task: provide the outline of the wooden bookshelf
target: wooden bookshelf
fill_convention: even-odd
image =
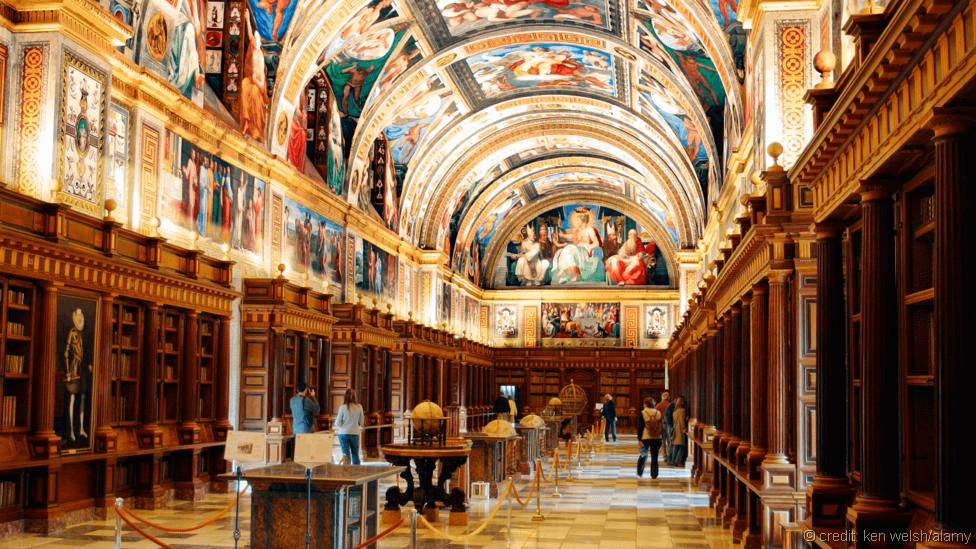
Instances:
[[[30,282],[10,278],[0,278],[0,360],[0,396],[0,432],[26,431],[29,426],[29,416],[31,389],[30,378],[33,350],[35,288]]]
[[[199,404],[196,418],[203,421],[211,421],[216,417],[215,400],[215,388],[214,384],[217,362],[219,318],[209,315],[200,315],[199,321],[197,355],[198,364]]]
[[[158,386],[160,410],[159,418],[162,423],[173,423],[180,420],[180,383],[183,359],[184,314],[177,309],[167,307],[160,309],[157,355],[159,370]]]
[[[135,303],[124,301],[116,301],[112,306],[112,339],[110,380],[111,402],[111,421],[114,426],[129,426],[137,424],[139,419],[139,376],[142,357],[141,351],[143,339],[142,322],[143,308]]]
[[[900,362],[903,366],[902,375],[904,408],[902,430],[905,435],[903,442],[904,470],[906,474],[906,496],[917,505],[932,510],[934,506],[937,456],[936,423],[935,359],[936,323],[934,316],[935,235],[934,181],[925,173],[920,177],[908,183],[898,203],[899,225],[907,230],[898,231],[899,294],[900,298]]]
[[[849,329],[848,334],[849,352],[850,402],[849,461],[852,474],[855,478],[860,479],[860,435],[861,379],[860,360],[861,338],[861,312],[860,303],[861,287],[862,235],[860,223],[856,223],[848,229],[845,238],[845,275],[848,288],[847,297],[849,317]]]

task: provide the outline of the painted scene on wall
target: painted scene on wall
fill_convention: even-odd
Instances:
[[[645,329],[644,334],[647,339],[666,339],[670,337],[671,333],[670,306],[667,304],[649,304],[645,306]]]
[[[358,291],[364,291],[389,301],[395,299],[398,264],[397,257],[367,241],[357,238],[355,246],[356,270],[355,285]]]
[[[328,282],[330,286],[341,287],[345,271],[345,251],[343,231],[342,227],[296,202],[286,198],[283,202],[284,206],[283,217],[283,245],[282,258],[290,270],[308,274],[310,278]]]
[[[201,238],[231,245],[234,249],[261,254],[263,249],[266,184],[234,166],[184,140],[180,140],[179,188],[169,189],[165,201],[162,215],[179,226],[197,232]]]
[[[620,303],[554,303],[542,302],[542,339],[620,339]]]
[[[555,24],[580,23],[609,28],[608,15],[610,11],[607,0],[524,0],[516,2],[509,0],[502,2],[491,0],[471,0],[460,2],[456,0],[438,0],[437,4],[452,36],[459,36],[483,30],[489,27],[509,22],[531,20],[535,22],[546,22]]]
[[[496,305],[494,309],[495,315],[495,337],[504,338],[510,338],[517,337],[518,333],[518,318],[516,305]]]
[[[54,430],[61,439],[61,453],[91,452],[94,411],[93,401],[95,381],[101,373],[96,371],[95,363],[98,319],[98,301],[94,298],[59,293],[57,297],[57,321],[56,336],[57,376],[55,380],[55,407]]]
[[[496,282],[496,286],[520,287],[531,286],[599,285],[669,285],[669,279],[665,260],[655,241],[648,239],[640,226],[632,218],[613,209],[593,204],[570,204],[545,212],[529,222],[510,238],[499,271],[505,274],[505,280]]]

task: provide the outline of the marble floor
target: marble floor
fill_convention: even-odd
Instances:
[[[682,469],[663,465],[657,479],[636,477],[637,442],[632,435],[583,454],[579,464],[571,468],[572,479],[565,478],[567,471],[561,470],[558,491],[552,480],[542,481],[541,520],[538,514],[535,496],[525,507],[512,500],[511,511],[507,499],[499,506],[498,499],[471,500],[467,526],[449,526],[445,510],[433,524],[437,534],[420,523],[417,529],[417,548],[538,549],[731,549],[733,545],[729,532],[722,529],[707,508],[708,495],[690,485],[689,466]],[[110,520],[86,522],[72,527],[60,536],[24,535],[0,540],[0,547],[7,549],[39,548],[108,549],[115,547],[115,514]],[[234,494],[212,494],[198,502],[177,502],[170,508],[153,511],[137,511],[139,515],[167,526],[193,524],[212,516],[228,505]],[[159,534],[160,538],[175,549],[234,547],[234,511],[227,516],[194,532]],[[377,549],[399,549],[412,547],[409,527],[405,524],[376,544]],[[150,548],[158,546],[123,524],[122,548]],[[241,548],[248,547],[250,498],[246,495],[241,498],[240,516]],[[514,482],[523,500],[528,494],[532,475],[525,475]],[[476,535],[465,534],[479,529],[494,512],[493,518]],[[542,469],[552,478],[548,460]],[[386,486],[380,486],[381,499]]]

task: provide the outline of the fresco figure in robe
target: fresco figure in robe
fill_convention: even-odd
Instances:
[[[569,217],[571,231],[559,230],[559,240],[551,269],[552,284],[565,284],[581,282],[604,282],[606,276],[600,237],[595,227],[592,212],[586,207],[577,207]]]

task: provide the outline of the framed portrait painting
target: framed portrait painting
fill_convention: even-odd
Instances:
[[[95,378],[101,373],[96,371],[96,349],[98,318],[98,300],[93,297],[60,292],[57,298],[56,314],[57,318],[56,343],[57,372],[54,381],[55,407],[54,430],[61,439],[61,453],[65,455],[92,451]]]

